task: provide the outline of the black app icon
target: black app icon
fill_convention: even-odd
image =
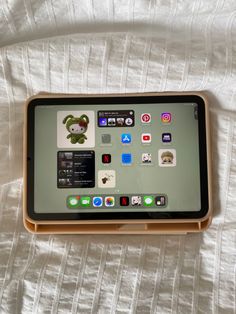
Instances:
[[[120,199],[120,206],[129,206],[129,197],[125,196],[121,196]]]
[[[103,154],[102,157],[102,162],[104,163],[108,163],[106,164],[111,163],[111,155],[109,154]]]

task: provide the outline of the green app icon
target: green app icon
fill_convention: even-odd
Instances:
[[[85,197],[81,197],[81,201],[80,202],[82,207],[89,207],[91,204],[91,198],[87,196],[83,196]]]
[[[78,196],[70,196],[69,198],[68,196],[67,202],[67,206],[70,208],[77,208],[79,205],[80,201],[80,197]]]
[[[143,201],[144,205],[145,206],[150,207],[154,205],[154,197],[152,196],[144,196],[144,203]]]

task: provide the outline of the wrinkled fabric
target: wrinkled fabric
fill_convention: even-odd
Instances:
[[[2,0],[0,9],[0,313],[191,313],[235,313],[236,303],[236,103],[236,0],[155,1],[151,0],[109,1],[90,0],[72,1]],[[22,139],[24,102],[26,98],[41,91],[71,93],[97,93],[162,91],[205,90],[210,101],[213,174],[214,219],[210,228],[202,234],[150,236],[136,235],[98,235],[31,235],[24,229],[22,221]]]

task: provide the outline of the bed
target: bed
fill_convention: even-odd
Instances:
[[[1,2],[0,17],[0,313],[188,313],[235,313],[236,309],[236,86],[236,4],[235,0],[177,1],[152,0],[108,1],[91,0],[71,1],[6,0]],[[104,236],[84,235],[32,235],[24,229],[22,221],[22,142],[24,101],[28,97],[41,91],[67,93],[94,93],[172,91],[204,90],[210,101],[213,174],[214,218],[211,227],[202,234],[153,236],[123,235]]]

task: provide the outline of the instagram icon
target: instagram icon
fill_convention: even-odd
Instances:
[[[162,123],[166,124],[171,122],[171,113],[167,112],[165,112],[161,114],[161,119]]]

